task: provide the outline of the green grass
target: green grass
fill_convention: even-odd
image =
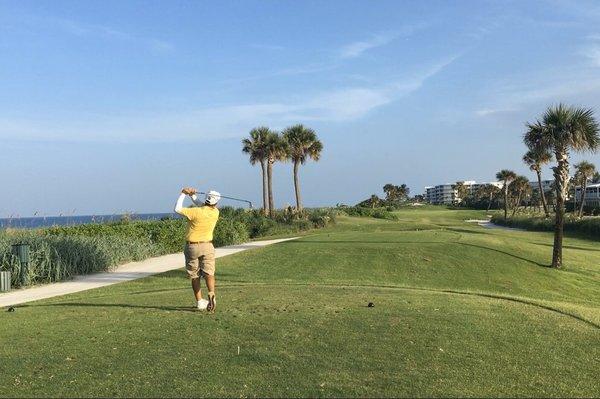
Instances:
[[[598,372],[600,368],[600,250],[594,241],[566,238],[566,270],[550,270],[551,235],[547,233],[490,230],[464,223],[465,219],[482,218],[485,212],[428,208],[397,211],[398,221],[342,217],[337,224],[292,241],[218,259],[218,313],[208,315],[191,310],[191,293],[182,269],[140,280],[21,306],[14,313],[0,312],[0,334],[3,344],[0,350],[0,396],[153,396],[297,396],[307,397],[326,396],[491,396],[596,397],[600,395]]]

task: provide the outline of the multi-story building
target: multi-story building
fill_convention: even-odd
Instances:
[[[553,187],[554,180],[542,180],[542,188],[544,192],[552,191]],[[539,187],[537,179],[536,181],[530,181],[530,185],[533,191],[534,190],[539,190]]]
[[[584,202],[586,206],[596,207],[600,206],[600,184],[589,184],[586,189]],[[578,203],[581,201],[582,193],[582,187],[578,186],[576,189],[576,200]]]
[[[455,187],[456,184],[447,183],[438,185],[425,187],[425,192],[424,196],[426,201],[432,204],[449,204],[458,203],[462,200],[458,195],[458,193]],[[470,194],[476,191],[481,187],[490,184],[500,188],[503,184],[499,182],[483,183],[478,183],[474,181],[462,181],[463,184],[468,187]]]

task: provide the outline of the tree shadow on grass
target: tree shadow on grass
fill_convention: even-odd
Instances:
[[[546,268],[550,265],[540,263],[536,261],[505,251],[480,245],[454,241],[354,241],[350,240],[338,241],[318,241],[290,241],[290,243],[297,244],[370,244],[452,244],[472,247],[492,251],[538,266]]]
[[[563,249],[570,249],[588,251],[600,252],[600,249],[597,249],[588,247],[584,247],[568,245],[563,245]],[[532,242],[533,244],[548,247],[553,247],[553,244],[534,242]]]
[[[104,303],[97,303],[70,302],[66,303],[39,304],[33,305],[25,305],[19,306],[24,308],[27,307],[37,308],[38,307],[92,307],[99,308],[110,307],[123,308],[144,309],[157,310],[168,311],[191,312],[196,312],[200,313],[196,308],[189,306],[185,307],[183,306],[179,307],[173,306],[160,306],[142,305],[126,304]]]

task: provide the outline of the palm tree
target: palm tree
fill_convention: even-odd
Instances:
[[[381,203],[381,201],[379,197],[375,194],[373,194],[367,201],[371,206],[373,209]]]
[[[454,191],[455,195],[455,197],[453,201],[457,204],[464,204],[465,200],[466,200],[469,193],[469,187],[465,185],[463,181],[457,181],[452,187]]]
[[[409,187],[405,183],[398,186],[389,183],[383,186],[383,190],[386,195],[386,201],[391,204],[397,203],[397,202],[406,200],[408,198],[410,191]]]
[[[266,169],[267,165],[267,155],[265,145],[267,138],[272,132],[269,128],[264,126],[252,129],[249,134],[250,137],[242,139],[242,151],[250,156],[250,164],[255,165],[258,161],[261,165],[262,181],[263,205],[263,212],[268,215],[269,211],[268,194],[267,188],[268,184],[268,179]]]
[[[600,143],[599,127],[592,109],[571,107],[561,104],[548,108],[541,119],[532,124],[527,124],[527,131],[524,136],[524,142],[530,149],[553,151],[557,166],[553,167],[556,195],[555,229],[553,250],[552,267],[559,268],[563,265],[562,248],[564,225],[565,203],[567,196],[569,177],[569,152],[595,151]]]
[[[552,154],[547,150],[529,150],[523,157],[523,162],[529,166],[530,170],[535,171],[537,176],[538,184],[538,188],[540,197],[546,217],[549,217],[549,211],[544,192],[542,184],[542,166],[548,163],[552,160]]]
[[[275,208],[274,203],[272,185],[272,174],[273,164],[277,161],[282,161],[287,159],[287,146],[285,142],[278,133],[274,131],[270,131],[268,135],[266,136],[264,144],[265,151],[267,158],[267,173],[268,185],[267,183],[269,216],[273,217]]]
[[[576,175],[579,179],[581,183],[581,193],[579,213],[578,216],[582,218],[586,192],[588,181],[593,178],[596,171],[595,165],[587,161],[583,161],[575,165],[576,171]]]
[[[524,176],[518,176],[511,181],[510,185],[509,183],[509,188],[513,193],[515,197],[515,203],[511,217],[514,216],[517,210],[521,204],[521,202],[527,194],[531,191],[531,187],[528,178]]]
[[[294,183],[297,209],[300,213],[302,210],[302,205],[301,200],[299,178],[298,173],[300,164],[304,164],[308,159],[319,160],[323,147],[322,143],[318,139],[316,133],[311,128],[304,127],[301,123],[287,128],[283,132],[283,138],[287,144],[289,157],[293,163]]]
[[[508,209],[508,191],[509,183],[517,177],[516,173],[513,171],[504,169],[497,173],[496,176],[497,180],[503,182],[504,209],[504,218],[507,219]]]

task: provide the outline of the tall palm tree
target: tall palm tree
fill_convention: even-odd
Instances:
[[[377,195],[373,194],[367,201],[371,206],[373,209],[381,203],[381,200]]]
[[[537,176],[539,193],[542,203],[544,211],[546,217],[549,217],[549,211],[544,192],[542,184],[542,166],[548,163],[552,160],[552,154],[547,150],[529,150],[523,157],[523,162],[529,166],[530,170],[535,171]]]
[[[576,171],[576,175],[579,179],[581,184],[581,191],[580,206],[578,216],[582,218],[585,198],[588,181],[593,178],[596,171],[595,165],[586,161],[582,161],[575,165]]]
[[[314,130],[306,127],[301,124],[299,124],[286,128],[283,132],[283,138],[287,144],[289,157],[293,163],[293,172],[297,211],[302,212],[302,207],[299,178],[298,174],[300,165],[305,163],[308,159],[319,160],[323,147],[322,143],[318,139]]]
[[[255,165],[258,161],[261,165],[262,181],[263,207],[263,212],[268,215],[269,211],[268,194],[267,188],[268,184],[268,178],[266,169],[267,167],[267,155],[265,145],[267,138],[272,132],[269,128],[264,126],[252,129],[249,134],[250,137],[242,139],[242,151],[250,156],[250,164]]]
[[[465,204],[465,202],[469,193],[469,187],[463,183],[465,182],[463,181],[457,181],[452,187],[454,191],[455,197],[453,200],[454,203],[458,205]]]
[[[512,214],[514,216],[520,205],[525,196],[531,191],[531,187],[528,178],[524,176],[518,176],[513,179],[509,185],[509,189],[513,192],[515,198],[515,202]]]
[[[504,169],[497,173],[496,176],[497,180],[503,182],[504,209],[504,217],[506,220],[508,212],[508,190],[510,182],[517,177],[516,173],[513,171]]]
[[[600,143],[599,127],[592,109],[570,107],[559,103],[559,105],[548,108],[541,119],[531,124],[527,124],[527,131],[524,136],[524,142],[529,148],[539,150],[547,150],[553,152],[557,165],[553,167],[556,195],[555,225],[552,267],[559,268],[563,265],[562,247],[564,227],[565,202],[567,197],[569,177],[569,152],[595,151]]]
[[[278,133],[274,131],[270,131],[270,133],[266,136],[264,144],[265,152],[267,156],[267,178],[268,182],[267,186],[269,210],[269,216],[273,217],[275,208],[274,203],[272,185],[273,180],[272,176],[273,164],[277,161],[282,161],[287,159],[287,146],[285,142]]]

